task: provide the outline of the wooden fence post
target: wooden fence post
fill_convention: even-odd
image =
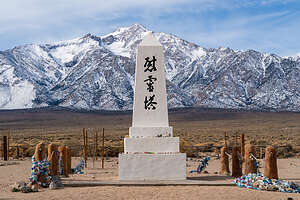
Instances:
[[[7,144],[7,136],[3,136],[3,140],[2,147],[3,151],[2,149],[3,153],[3,160],[6,161],[8,160],[7,149],[8,151]]]
[[[68,156],[66,147],[63,143],[62,145],[58,147],[58,150],[60,153],[63,165],[62,168],[63,166],[63,175],[65,175],[65,177],[68,177],[68,167],[67,156]]]
[[[97,144],[96,146],[97,141],[96,143],[97,139],[97,134],[96,136],[97,130],[96,132],[94,132],[93,142],[93,146],[92,150],[93,148],[92,159],[93,163],[92,164],[92,168],[94,168],[95,161],[97,157],[96,153],[97,155],[97,146],[96,148]]]
[[[245,141],[244,134],[241,134],[241,139],[240,137],[241,143],[241,151],[242,161],[244,162],[245,157],[244,159],[245,155]]]
[[[10,129],[8,129],[7,142],[7,158],[9,161],[9,157],[10,143],[9,145],[10,137]]]
[[[50,167],[49,165],[50,172],[50,174],[51,176],[55,176],[59,175],[59,161],[57,153],[57,145],[51,143],[51,144],[48,145],[48,161],[50,161]]]
[[[220,156],[221,168],[219,173],[222,174],[230,174],[229,165],[229,158],[227,154],[228,150],[228,148],[226,147],[222,147],[221,150]]]
[[[238,150],[237,139],[238,141],[237,137],[237,133],[235,133],[235,144],[232,150],[232,176],[234,177],[238,177],[242,175],[242,169],[240,165],[240,161],[238,155]]]
[[[20,155],[19,146],[17,143],[16,150],[16,159],[19,159]]]
[[[252,156],[251,157],[251,153],[253,156],[255,153],[255,147],[253,145],[249,144],[245,145],[245,174],[253,173],[257,173],[257,169],[255,163],[256,162]]]
[[[226,132],[224,132],[224,147],[227,148],[227,137],[228,137]]]
[[[86,144],[85,150],[86,149],[85,151],[86,153],[86,160],[88,160],[89,152],[88,154],[89,150],[88,137],[88,132],[89,131],[85,130],[86,134],[85,132],[86,140],[85,138]]]
[[[87,155],[86,140],[86,132],[84,127],[83,129],[83,144],[84,142],[83,147],[83,154],[85,165],[86,169],[87,167]]]
[[[72,167],[71,169],[72,161],[72,151],[70,147],[66,147],[67,155],[67,162],[66,160],[67,164],[67,168],[68,174],[71,174],[72,172]]]
[[[271,179],[278,179],[278,175],[277,158],[277,153],[276,148],[272,146],[268,146],[266,149],[265,157],[264,174],[267,177]]]
[[[102,165],[102,169],[104,169],[104,147],[105,149],[104,144],[104,127],[102,130],[102,146],[101,157]]]
[[[96,153],[95,157],[96,155],[96,160],[98,160],[98,155],[97,157],[98,151],[98,130],[96,130],[95,137],[95,144],[96,142],[95,147],[95,155]]]

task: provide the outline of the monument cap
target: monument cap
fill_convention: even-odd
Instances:
[[[162,46],[158,40],[154,37],[153,38],[152,32],[148,32],[145,36],[142,41],[139,45],[140,46]]]

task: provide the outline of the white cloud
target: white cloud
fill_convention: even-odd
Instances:
[[[255,48],[262,51],[275,51],[275,53],[286,54],[300,52],[295,45],[299,43],[298,36],[300,33],[299,14],[287,9],[281,9],[273,10],[268,8],[272,5],[287,4],[295,1],[289,0],[187,0],[86,0],[85,1],[79,0],[10,0],[1,2],[0,13],[0,48],[10,48],[16,45],[16,41],[22,41],[22,43],[42,43],[61,40],[70,39],[81,36],[89,32],[100,35],[108,33],[119,27],[129,26],[134,23],[138,22],[155,31],[159,31],[168,32],[209,48],[209,47],[228,46],[237,49],[242,49]],[[255,14],[254,10],[258,8],[262,9],[266,9]],[[252,8],[252,12],[246,13],[248,8]]]

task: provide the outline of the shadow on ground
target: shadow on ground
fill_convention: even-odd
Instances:
[[[187,177],[187,180],[192,180],[207,181],[211,181],[226,180],[232,180],[235,178],[228,176],[201,176],[197,177]]]

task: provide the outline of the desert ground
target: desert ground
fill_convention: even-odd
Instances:
[[[233,186],[124,186],[106,186],[74,188],[70,187],[52,191],[48,189],[43,189],[39,192],[26,194],[20,193],[12,193],[9,186],[17,181],[28,180],[30,173],[30,157],[33,153],[35,145],[39,142],[65,144],[72,148],[74,166],[79,161],[77,157],[81,155],[82,143],[82,129],[86,128],[89,134],[90,154],[92,156],[93,134],[98,131],[99,137],[103,127],[105,131],[105,169],[100,169],[98,160],[95,165],[95,169],[91,169],[91,161],[89,161],[89,167],[83,175],[74,175],[67,179],[76,181],[85,180],[117,180],[117,154],[123,150],[123,139],[128,133],[128,129],[131,125],[132,112],[128,111],[121,112],[87,111],[75,111],[58,108],[56,109],[40,109],[9,111],[0,111],[0,134],[5,136],[10,128],[10,162],[14,165],[6,165],[7,162],[0,160],[3,164],[0,168],[0,199],[107,199],[286,199],[291,196],[295,199],[300,199],[300,195],[274,192],[257,191]],[[245,133],[246,141],[257,146],[257,157],[263,157],[264,148],[268,145],[274,145],[278,147],[279,159],[279,175],[282,179],[300,182],[300,159],[300,131],[300,113],[280,112],[252,112],[229,110],[190,108],[188,109],[174,109],[169,111],[170,125],[174,127],[174,135],[180,137],[181,151],[186,152],[189,157],[187,165],[189,170],[196,169],[197,160],[208,155],[212,157],[207,170],[210,174],[186,174],[199,181],[203,180],[224,181],[231,183],[232,178],[217,175],[220,160],[215,160],[219,149],[224,143],[224,132],[228,134],[228,145],[233,147],[235,133]],[[16,146],[20,147],[20,159],[16,159]]]
[[[294,199],[300,199],[300,194],[293,194],[277,192],[260,191],[232,186],[108,186],[86,187],[67,187],[55,190],[43,189],[36,193],[14,193],[10,191],[10,185],[17,181],[26,181],[30,175],[31,162],[28,160],[23,161],[17,161],[12,165],[4,166],[0,166],[0,199],[42,199],[46,200],[55,199],[78,199],[82,200],[89,199],[210,199],[218,200],[227,199],[255,199],[259,200],[270,199],[286,199],[291,196]],[[101,169],[101,165],[100,161],[96,161],[94,168],[92,168],[92,162],[88,161],[88,169],[85,169],[85,173],[80,175],[72,175],[68,178],[62,179],[75,182],[86,181],[95,181],[116,180],[118,175],[117,164],[117,158],[106,158],[105,163],[105,168]],[[219,160],[212,159],[206,169],[209,174],[190,174],[189,171],[197,168],[197,159],[188,159],[187,166],[187,178],[199,181],[209,181],[217,183],[223,182],[232,183],[233,177],[215,174],[219,169]],[[279,178],[292,181],[300,182],[300,172],[299,168],[300,164],[300,159],[278,159]],[[79,162],[79,158],[73,158],[73,165]],[[264,171],[261,167],[259,171]],[[263,161],[261,166],[263,168]]]

